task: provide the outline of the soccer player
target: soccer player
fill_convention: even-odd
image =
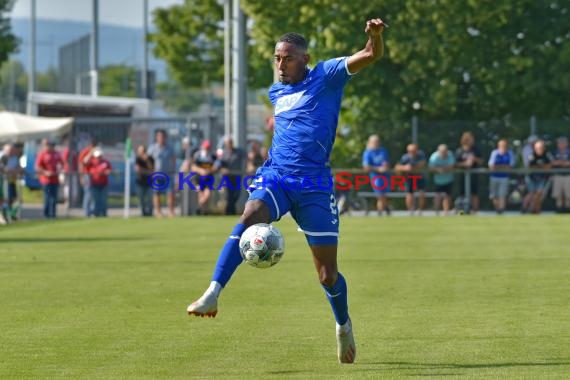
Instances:
[[[368,40],[364,48],[351,56],[336,58],[320,62],[312,69],[307,66],[310,59],[305,38],[297,33],[287,33],[280,38],[275,47],[274,59],[280,80],[269,89],[269,97],[274,106],[275,128],[269,157],[257,172],[257,176],[249,189],[250,195],[238,224],[234,228],[220,254],[215,268],[210,286],[201,297],[187,308],[189,315],[206,316],[215,316],[217,312],[217,298],[242,260],[239,250],[239,239],[248,226],[259,223],[270,223],[278,220],[289,211],[304,233],[311,251],[320,282],[330,303],[335,318],[339,363],[354,363],[356,350],[347,303],[347,287],[345,279],[337,269],[337,252],[339,225],[338,211],[333,186],[297,186],[303,178],[332,179],[329,160],[335,139],[343,88],[353,75],[381,58],[383,54],[383,21],[378,18],[367,21],[365,30]],[[286,186],[280,186],[280,182],[286,176],[288,181]]]

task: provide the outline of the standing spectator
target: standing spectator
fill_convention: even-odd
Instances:
[[[390,170],[388,150],[381,146],[381,141],[379,135],[371,135],[368,140],[366,150],[363,152],[362,159],[363,170],[367,171],[370,177],[373,190],[377,196],[377,209],[378,215],[382,215],[382,211],[386,211],[387,215],[390,215],[390,211],[386,195],[390,188],[389,177],[388,171]]]
[[[146,147],[140,144],[137,148],[137,154],[135,164],[136,180],[137,192],[140,204],[142,216],[152,216],[153,210],[152,190],[149,183],[150,176],[154,171],[154,159],[147,154]]]
[[[207,207],[211,195],[211,191],[207,184],[205,183],[207,179],[206,176],[211,176],[216,170],[216,163],[217,161],[215,156],[211,151],[211,145],[209,140],[204,140],[201,144],[200,148],[194,155],[191,167],[191,171],[197,173],[198,176],[196,185],[198,186],[198,204],[197,215],[207,215],[208,211]]]
[[[43,140],[43,149],[38,155],[35,164],[35,169],[39,174],[39,179],[44,189],[44,217],[51,219],[56,219],[57,204],[59,187],[59,175],[63,168],[63,160],[59,152],[55,151],[55,144],[53,141]]]
[[[236,204],[241,193],[240,179],[244,171],[245,157],[244,151],[239,148],[235,148],[231,137],[226,137],[224,140],[224,147],[220,162],[220,171],[227,178],[228,187],[226,187],[227,199],[225,214],[228,215],[237,215]]]
[[[405,173],[407,175],[419,175],[422,177],[415,180],[409,179],[406,182],[406,193],[405,202],[408,211],[413,215],[415,210],[414,193],[416,190],[419,194],[419,200],[417,210],[420,216],[425,208],[425,180],[423,177],[422,171],[425,167],[427,163],[426,157],[423,151],[418,149],[417,144],[409,144],[407,147],[407,152],[401,158],[394,170]]]
[[[91,192],[90,176],[86,168],[87,161],[86,157],[92,153],[96,146],[96,143],[94,139],[90,138],[87,143],[87,144],[80,152],[78,156],[78,169],[80,177],[80,182],[82,187],[83,193],[83,201],[82,203],[86,218],[93,215],[93,200]]]
[[[509,178],[508,172],[501,172],[501,170],[512,169],[515,164],[515,157],[513,152],[509,150],[507,140],[501,139],[497,144],[497,148],[492,151],[488,163],[489,168],[492,172],[490,175],[490,197],[497,213],[502,214],[506,207],[506,200],[508,192]]]
[[[562,174],[555,174],[553,177],[553,183],[552,196],[555,200],[556,204],[557,212],[570,212],[570,172]],[[568,141],[567,137],[559,137],[557,140],[557,149],[554,155],[554,161],[551,163],[553,168],[570,170],[570,149],[568,146]]]
[[[64,162],[63,172],[64,176],[64,188],[63,192],[65,200],[69,204],[75,203],[75,200],[71,193],[72,187],[75,188],[76,180],[74,180],[75,176],[78,171],[78,155],[72,145],[71,139],[68,136],[65,140],[65,146],[62,151],[62,158]],[[71,186],[73,182],[74,186]]]
[[[250,151],[249,150],[247,157],[247,175],[251,175],[255,174],[258,168],[263,165],[264,161],[265,161],[263,155],[260,142],[256,140],[252,140]]]
[[[165,193],[167,198],[167,203],[169,210],[169,217],[172,218],[175,214],[174,206],[175,201],[174,192],[174,187],[176,175],[176,156],[173,150],[167,143],[167,134],[165,130],[160,129],[155,132],[155,142],[148,149],[148,155],[154,158],[155,171],[165,173],[170,180],[168,185],[165,189],[159,190],[155,190],[153,198],[157,218],[162,218],[160,194]]]
[[[527,169],[529,168],[529,158],[532,154],[534,149],[534,144],[538,141],[538,137],[535,135],[531,135],[527,140],[527,144],[522,148],[521,153],[522,160],[524,168]],[[534,198],[533,200],[534,193],[528,189],[528,183],[530,182],[530,178],[528,174],[523,177],[526,187],[527,185],[527,190],[522,202],[521,209],[521,213],[527,213],[534,203]]]
[[[112,171],[111,163],[103,157],[103,153],[101,149],[97,148],[93,150],[92,154],[88,155],[88,160],[85,166],[90,177],[91,191],[94,202],[94,211],[93,213],[95,217],[107,217],[108,191],[109,176]]]
[[[21,146],[13,144],[6,144],[4,147],[4,151],[1,158],[4,171],[4,177],[7,182],[6,189],[7,187],[6,202],[7,200],[5,212],[9,215],[12,220],[16,219],[18,215],[18,207],[13,205],[18,199],[18,179],[24,174],[24,170],[20,164]]]
[[[435,210],[438,212],[443,205],[443,215],[447,215],[450,209],[452,190],[454,178],[452,171],[455,165],[455,159],[453,155],[449,153],[447,145],[441,144],[435,152],[430,156],[429,163],[429,167],[434,174],[433,177],[436,188],[436,195],[434,201]]]
[[[542,195],[548,179],[548,174],[543,172],[533,173],[529,175],[529,180],[527,184],[529,190],[533,195],[532,212],[536,214],[541,213],[542,199]],[[534,145],[534,151],[529,157],[529,168],[534,169],[550,169],[552,165],[553,157],[546,149],[545,142],[542,140],[538,140]]]
[[[475,138],[472,132],[464,132],[460,140],[460,147],[455,151],[456,166],[464,170],[477,169],[483,164],[483,159],[481,153],[475,144]],[[479,209],[480,202],[478,193],[479,185],[478,187],[479,177],[476,175],[470,175],[470,191],[471,195],[470,202],[470,213],[476,213]],[[461,176],[460,185],[460,196],[464,198],[466,197],[465,179],[467,174]]]

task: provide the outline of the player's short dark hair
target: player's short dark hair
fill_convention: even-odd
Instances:
[[[289,43],[294,45],[298,48],[303,50],[307,50],[308,46],[306,39],[301,35],[300,34],[291,32],[292,33],[287,33],[283,35],[280,37],[278,42],[284,42]]]

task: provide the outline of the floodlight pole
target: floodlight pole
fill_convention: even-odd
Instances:
[[[30,30],[30,52],[29,61],[30,69],[28,85],[28,92],[31,93],[35,91],[36,71],[36,0],[31,0]]]
[[[232,21],[231,17],[232,9],[232,0],[225,0],[224,3],[224,132],[225,136],[230,136],[232,132],[232,108],[231,85],[232,78],[231,77],[231,53],[232,49],[231,42],[231,35]]]
[[[233,71],[232,75],[233,79],[232,103],[233,105],[232,110],[233,118],[232,123],[233,141],[235,146],[244,149],[246,142],[247,124],[246,110],[247,104],[246,99],[247,95],[245,63],[246,63],[245,28],[245,17],[240,6],[240,0],[234,0],[232,5],[233,11]]]
[[[148,36],[148,0],[144,0],[143,3],[143,64],[141,77],[142,97],[145,98],[150,98],[149,94],[148,85],[148,44],[147,40]]]
[[[90,72],[91,82],[91,95],[95,97],[98,96],[99,79],[98,76],[98,22],[99,4],[98,0],[93,0],[92,7],[93,14],[92,17],[91,39],[90,48],[91,52],[90,57],[90,64],[91,68]]]

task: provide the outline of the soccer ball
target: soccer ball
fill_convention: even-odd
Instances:
[[[278,263],[281,259],[284,253],[284,239],[280,231],[272,225],[263,223],[259,223],[251,226],[242,234],[239,244],[240,252],[243,259],[250,265],[257,268],[268,268]]]

